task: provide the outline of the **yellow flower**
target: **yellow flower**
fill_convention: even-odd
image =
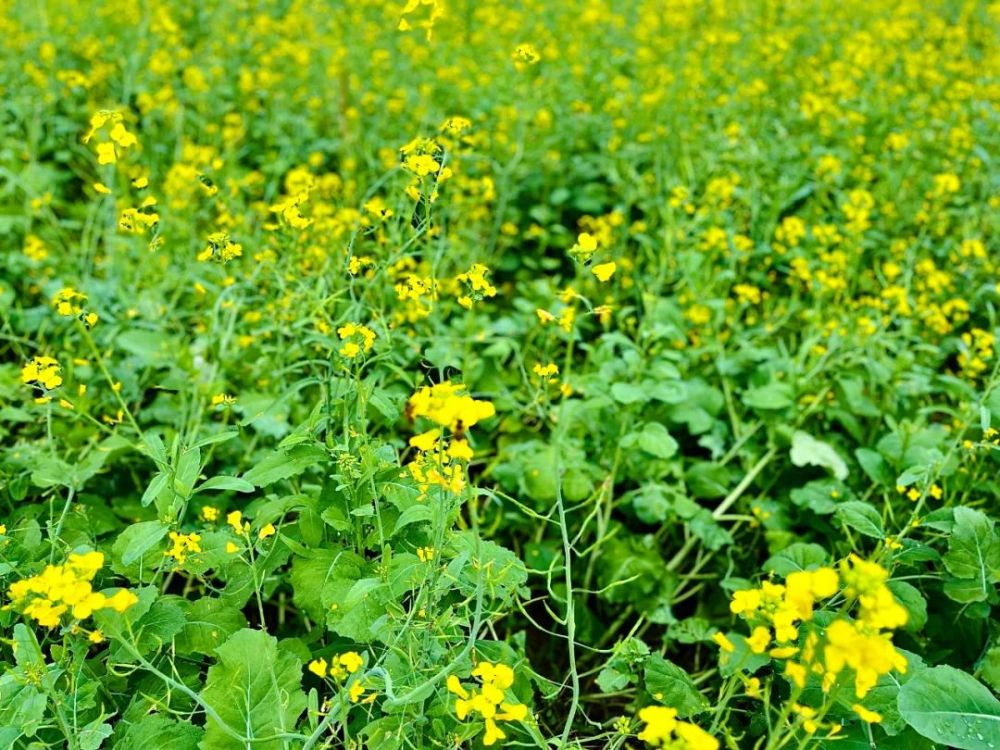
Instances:
[[[242,522],[242,512],[237,510],[229,513],[226,518],[227,524],[231,526],[236,533],[242,535],[248,530],[250,524]]]
[[[496,410],[490,402],[478,400],[464,394],[465,386],[458,384],[452,384],[449,380],[435,385],[422,387],[408,401],[409,412],[412,417],[426,417],[437,424],[448,427],[453,431],[463,431],[494,415]]]
[[[268,523],[261,528],[258,533],[258,540],[263,540],[269,537],[274,535],[276,532],[276,528],[272,523]]]
[[[22,367],[21,379],[24,384],[39,386],[46,390],[52,390],[58,387],[64,382],[60,374],[61,367],[56,359],[44,356],[37,356]]]
[[[420,451],[428,452],[433,449],[441,435],[441,429],[433,429],[412,437],[409,439],[409,445]]]
[[[738,590],[734,592],[730,607],[732,613],[749,617],[752,616],[761,605],[761,591],[754,589],[748,590]]]
[[[636,736],[641,740],[649,744],[657,745],[670,739],[677,725],[677,710],[671,707],[655,706],[649,706],[639,709],[638,718],[646,724],[645,728]]]
[[[678,737],[686,743],[686,750],[716,750],[720,747],[718,740],[696,725],[688,722],[678,722],[675,731]]]
[[[869,710],[860,704],[852,704],[852,709],[865,723],[878,723],[882,721],[882,715],[874,711]]]
[[[754,627],[752,635],[747,640],[747,644],[754,653],[759,654],[763,654],[771,640],[771,634],[768,628],[762,626]]]
[[[349,651],[342,654],[338,657],[340,665],[344,667],[349,674],[352,674],[360,669],[363,664],[363,659],[357,652]]]
[[[612,261],[592,267],[592,274],[601,282],[606,282],[613,276],[618,265]]]
[[[308,665],[308,670],[322,679],[326,677],[328,669],[328,665],[325,659],[321,658],[311,661]]]
[[[112,596],[107,599],[106,606],[111,608],[120,613],[124,612],[138,601],[138,597],[129,590],[125,589],[121,589]]]
[[[583,232],[578,235],[576,243],[570,248],[569,253],[578,260],[583,263],[588,262],[598,248],[598,242],[596,237],[589,233]]]
[[[117,156],[114,144],[112,143],[99,143],[97,146],[98,163],[102,165],[117,163]]]
[[[725,634],[718,632],[712,635],[713,641],[718,645],[723,652],[730,653],[735,652],[735,646],[729,638]]]

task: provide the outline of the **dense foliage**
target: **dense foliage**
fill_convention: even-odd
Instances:
[[[320,0],[96,2],[4,0],[0,7],[0,747],[85,749],[534,748],[994,748],[1000,746],[1000,534],[997,227],[1000,222],[1000,4],[986,0]]]

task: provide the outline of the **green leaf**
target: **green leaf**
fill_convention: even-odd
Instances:
[[[154,501],[168,485],[170,478],[168,473],[164,472],[160,472],[151,480],[141,499],[141,504],[145,507]]]
[[[242,628],[246,627],[246,619],[238,609],[215,597],[205,596],[191,602],[183,602],[186,607],[186,622],[174,641],[179,653],[189,653],[210,654],[231,635]]]
[[[21,669],[5,671],[0,677],[0,738],[4,737],[3,730],[12,730],[9,734],[11,744],[7,746],[13,747],[13,740],[21,736],[32,737],[45,720],[47,698],[40,689],[26,681]]]
[[[862,469],[869,478],[876,483],[883,486],[891,486],[893,481],[893,477],[889,468],[881,454],[874,450],[863,448],[859,448],[855,450],[855,456]]]
[[[790,384],[775,382],[763,386],[751,389],[743,394],[743,403],[756,410],[778,410],[788,408],[794,404],[794,392]]]
[[[174,475],[173,488],[182,499],[186,499],[190,496],[201,469],[201,452],[199,448],[195,447],[181,452]]]
[[[1000,746],[1000,703],[985,686],[966,673],[949,666],[938,666],[917,674],[900,689],[898,706],[903,719],[920,734],[938,743],[963,750],[994,750]]]
[[[644,425],[638,436],[638,444],[641,449],[659,458],[668,459],[674,456],[678,449],[678,443],[670,434],[665,426],[656,422],[649,422]]]
[[[889,581],[887,586],[897,600],[907,611],[909,616],[905,627],[907,631],[919,632],[927,622],[927,601],[917,588],[905,581]]]
[[[845,525],[863,535],[883,540],[885,536],[881,518],[877,510],[868,503],[860,501],[849,501],[838,506],[835,515]]]
[[[955,521],[949,541],[949,548],[943,559],[945,567],[954,576],[965,581],[964,585],[951,586],[952,593],[961,589],[963,597],[956,600],[962,602],[985,601],[990,594],[1000,568],[1000,547],[993,520],[980,511],[964,507],[955,507],[954,512]]]
[[[687,470],[684,478],[690,492],[693,496],[706,499],[720,498],[727,494],[730,477],[729,469],[722,465],[704,461],[695,463]]]
[[[794,572],[809,570],[826,564],[828,557],[827,553],[823,547],[817,544],[797,542],[790,545],[783,550],[771,556],[763,565],[764,570],[785,577]]]
[[[645,389],[638,385],[626,383],[614,383],[611,387],[611,393],[613,398],[618,402],[626,405],[648,401],[650,396]]]
[[[264,487],[278,481],[300,474],[308,468],[328,458],[328,454],[325,449],[317,445],[299,445],[288,451],[277,450],[271,453],[243,475],[243,479],[257,487]]]
[[[77,742],[76,746],[82,750],[97,750],[102,746],[104,742],[113,732],[112,726],[104,721],[104,716],[95,719],[85,726],[79,729],[76,738]]]
[[[272,737],[280,733],[293,731],[306,705],[306,697],[301,688],[302,662],[297,656],[280,646],[275,638],[257,630],[243,629],[233,634],[216,651],[219,660],[210,667],[201,697],[238,736],[234,737],[211,715],[206,718],[205,736],[201,746],[202,750],[244,750],[251,745],[256,750],[280,750],[286,746],[286,741]]]
[[[121,532],[114,545],[114,550],[124,566],[128,566],[137,561],[167,535],[170,528],[158,520],[142,522],[128,526]]]
[[[216,476],[207,480],[197,487],[195,492],[199,492],[207,490],[217,490],[243,492],[244,493],[251,492],[255,489],[254,485],[245,479],[231,476]]]
[[[644,677],[645,687],[654,699],[662,704],[676,708],[679,716],[683,718],[700,713],[708,708],[709,702],[699,691],[688,674],[678,666],[658,655],[653,654],[646,665]]]
[[[129,726],[121,740],[117,741],[114,745],[115,750],[148,750],[152,747],[167,748],[171,750],[196,750],[203,735],[202,729],[189,723],[182,723],[157,714],[145,716]]]
[[[810,465],[828,469],[840,481],[846,480],[849,475],[847,464],[831,445],[821,441],[802,431],[795,431],[792,438],[790,456],[793,464],[800,467]]]

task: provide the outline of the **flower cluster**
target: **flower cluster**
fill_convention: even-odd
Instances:
[[[826,567],[790,573],[783,584],[766,581],[758,588],[735,591],[729,609],[754,626],[745,640],[750,650],[785,662],[784,674],[797,689],[805,689],[810,675],[815,675],[822,692],[830,693],[839,687],[841,675],[853,675],[854,694],[863,699],[882,676],[895,671],[906,672],[907,660],[893,645],[890,632],[905,625],[908,617],[907,610],[898,603],[887,585],[888,572],[879,565],[852,554],[837,569]],[[814,620],[815,609],[819,600],[830,600],[840,595],[845,599],[844,609],[823,628],[811,627],[803,634],[803,627]],[[725,635],[717,634],[715,640],[725,652],[733,652],[734,646]],[[863,707],[855,711],[868,721],[878,721],[881,717]]]
[[[478,423],[495,415],[495,408],[490,402],[476,399],[466,394],[464,385],[445,381],[431,386],[424,386],[411,396],[408,402],[408,415],[414,419],[423,417],[460,435],[466,430]]]
[[[227,232],[218,232],[208,235],[206,247],[198,255],[196,260],[201,261],[215,260],[222,263],[226,263],[234,259],[242,256],[243,250],[242,245],[233,241]]]
[[[83,305],[88,299],[87,295],[68,287],[56,293],[52,299],[52,306],[58,314],[64,317],[77,317],[88,329],[93,327],[98,321],[98,315],[85,309]]]
[[[67,613],[75,620],[82,620],[90,617],[96,611],[109,608],[122,613],[139,600],[130,590],[122,588],[110,596],[93,591],[91,583],[104,563],[104,556],[101,552],[72,553],[62,565],[49,565],[38,575],[15,582],[10,586],[8,593],[13,605],[27,617],[33,619],[41,626],[51,628],[59,626],[63,615]]]
[[[168,534],[173,546],[164,552],[164,556],[172,559],[176,562],[178,566],[183,565],[189,554],[198,553],[202,551],[200,544],[201,540],[201,536],[196,533],[184,534],[172,531]]]
[[[375,332],[367,326],[355,323],[348,323],[336,329],[338,336],[343,343],[338,352],[347,359],[354,359],[363,353],[367,353],[372,349],[376,336]]]
[[[122,115],[119,111],[101,110],[94,114],[90,121],[90,129],[82,138],[83,143],[88,143],[97,134],[99,138],[96,148],[99,165],[115,164],[119,158],[120,150],[128,149],[138,143],[136,136],[128,130],[124,124]],[[110,124],[110,128],[105,133],[105,127]]]
[[[471,715],[478,714],[484,722],[485,730],[483,745],[490,746],[506,737],[506,733],[498,726],[497,721],[524,721],[528,716],[528,706],[509,702],[505,692],[512,687],[514,680],[514,671],[509,666],[499,663],[481,662],[472,672],[472,676],[478,678],[481,683],[479,687],[466,688],[456,675],[449,676],[447,682],[448,691],[456,696],[455,707],[456,717],[463,722]]]
[[[322,679],[329,679],[339,684],[350,678],[354,674],[360,670],[364,662],[363,657],[353,650],[334,656],[328,661],[324,658],[313,659],[307,667],[310,672]],[[364,694],[365,690],[360,680],[353,680],[348,687],[348,694],[352,703],[358,702]]]
[[[476,263],[466,272],[456,276],[455,281],[467,290],[457,298],[458,304],[467,309],[471,309],[474,301],[479,301],[485,298],[493,298],[497,292],[496,288],[485,278],[490,269],[484,265]]]
[[[51,391],[59,387],[64,382],[61,373],[61,367],[58,361],[52,357],[42,356],[36,356],[22,367],[21,377],[22,383],[42,388],[46,391]]]
[[[474,453],[465,436],[466,429],[495,414],[495,409],[490,402],[475,399],[465,393],[465,386],[445,381],[436,385],[423,387],[411,396],[407,405],[408,414],[412,419],[423,418],[440,425],[410,438],[409,445],[417,450],[417,456],[406,467],[420,488],[422,499],[431,487],[438,486],[456,494],[465,487],[465,478],[462,466],[457,462],[470,460]],[[450,439],[444,438],[444,428],[452,433]]]
[[[719,742],[708,733],[693,723],[678,720],[676,708],[660,706],[647,706],[638,711],[638,718],[647,725],[636,737],[651,746],[676,750],[718,750]]]

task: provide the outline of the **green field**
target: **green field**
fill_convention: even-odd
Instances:
[[[254,750],[483,748],[738,750],[1000,748],[1000,356],[1000,1],[981,0],[0,0],[0,750]]]

